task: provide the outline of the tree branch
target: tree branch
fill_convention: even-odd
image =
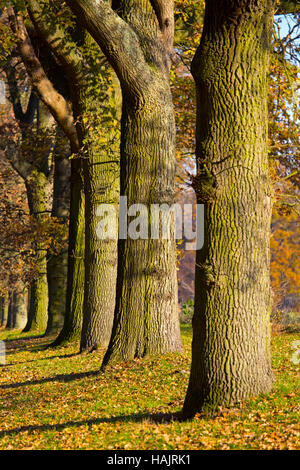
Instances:
[[[61,94],[56,91],[50,81],[47,77],[43,68],[35,53],[21,16],[15,14],[13,9],[9,6],[8,11],[9,20],[11,27],[17,38],[19,50],[21,56],[28,74],[31,78],[32,86],[40,97],[56,120],[60,125],[69,139],[72,147],[72,152],[77,152],[79,148],[79,143],[71,107]]]
[[[145,73],[148,69],[148,65],[146,61],[137,35],[129,25],[103,0],[66,0],[67,3],[99,45],[116,73],[123,87],[129,88],[131,92],[139,94],[141,85],[145,83]]]

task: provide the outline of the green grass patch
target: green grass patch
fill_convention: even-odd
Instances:
[[[177,449],[189,450],[196,449],[297,449],[299,440],[299,366],[291,361],[294,341],[299,340],[299,333],[282,333],[272,337],[272,356],[276,381],[272,393],[251,400],[235,408],[221,410],[216,418],[206,418],[200,415],[191,421],[181,422],[176,420],[176,414],[181,410],[188,382],[191,356],[191,325],[185,324],[182,328],[184,353],[144,359],[116,366],[103,373],[99,372],[104,350],[82,355],[78,354],[78,344],[54,349],[44,349],[50,341],[38,335],[22,334],[18,332],[0,332],[0,340],[6,340],[7,364],[0,367],[0,449]]]

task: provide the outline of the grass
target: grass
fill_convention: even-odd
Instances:
[[[0,340],[6,340],[7,364],[0,369],[0,449],[151,449],[184,450],[203,449],[299,449],[299,397],[297,388],[299,367],[291,361],[294,341],[299,340],[299,333],[281,333],[272,336],[272,354],[276,383],[272,392],[268,395],[255,398],[232,409],[222,409],[215,418],[208,418],[200,415],[191,421],[181,422],[176,420],[176,413],[181,410],[189,376],[191,340],[191,325],[182,325],[182,334],[185,350],[183,355],[178,354],[135,361],[117,366],[104,373],[98,373],[104,351],[78,356],[78,344],[56,349],[43,349],[50,339],[17,332],[0,331]]]

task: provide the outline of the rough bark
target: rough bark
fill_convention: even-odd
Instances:
[[[23,22],[22,16],[15,13],[13,8],[9,7],[7,10],[11,27],[16,36],[20,55],[22,59],[29,77],[30,76],[32,85],[37,94],[62,128],[69,139],[74,152],[78,147],[78,140],[72,112],[70,105],[67,101],[61,94],[57,92],[50,80],[48,78],[39,60],[36,55],[29,36]]]
[[[119,254],[118,277],[114,323],[112,336],[109,347],[104,359],[103,366],[120,361],[127,361],[136,357],[177,351],[181,351],[181,345],[177,307],[176,253],[174,240],[133,240],[129,238],[118,242]],[[172,102],[169,87],[162,81],[161,86],[152,91],[151,97],[147,97],[141,110],[137,113],[131,103],[125,101],[123,105],[121,161],[121,194],[126,195],[129,208],[132,204],[141,203],[150,208],[150,204],[173,203],[174,161],[174,127]],[[151,175],[150,179],[144,175]],[[150,227],[150,217],[148,223]]]
[[[48,319],[46,335],[59,331],[63,327],[65,313],[66,301],[67,271],[68,263],[68,254],[67,249],[63,248],[57,254],[49,250],[48,254],[47,269],[47,275],[49,295],[48,312]],[[63,150],[67,151],[65,156],[55,154],[54,173],[54,179],[52,209],[51,217],[62,223],[67,223],[69,212],[70,197],[69,193],[70,183],[70,162],[67,157],[69,152],[69,145],[64,145]],[[57,136],[61,140],[62,136]],[[59,149],[63,146],[59,144]]]
[[[197,124],[197,175],[194,182],[198,203],[205,204],[205,246],[196,254],[195,311],[193,321],[192,363],[190,379],[183,412],[187,418],[204,409],[214,410],[219,406],[228,406],[270,390],[274,381],[270,361],[270,295],[269,248],[271,205],[271,186],[269,176],[267,149],[267,79],[274,1],[250,0],[236,1],[207,1],[203,35],[192,65],[192,71],[196,84],[198,105]]]
[[[105,1],[71,1],[67,2],[98,43],[117,74],[121,84],[123,101],[121,137],[121,195],[127,196],[129,205],[136,203],[144,203],[149,209],[152,203],[172,203],[175,165],[175,126],[169,80],[169,68],[171,61],[169,32],[172,37],[173,17],[165,18],[162,26],[161,19],[165,13],[161,9],[162,4],[168,6],[167,11],[172,11],[173,2],[156,2],[155,7],[149,2],[124,1],[116,2],[117,13],[112,10]],[[177,304],[177,289],[174,240],[132,240],[128,239],[118,241],[118,267],[116,305],[112,335],[108,349],[102,366],[147,355],[181,350],[181,345]]]
[[[113,127],[113,117],[115,121],[118,116],[117,90],[118,86],[111,77],[113,73],[104,58],[99,64],[100,55],[98,51],[98,63],[94,65],[94,79],[91,85],[82,87],[78,104],[81,110],[82,122],[82,141],[84,150],[83,165],[85,201],[85,279],[83,324],[80,347],[81,351],[92,351],[100,347],[107,347],[111,336],[115,303],[117,267],[117,240],[99,240],[96,232],[98,222],[97,209],[100,204],[110,204],[117,208],[119,197],[119,138],[118,127]],[[88,33],[87,42],[94,42]],[[88,125],[84,124],[88,120]]]
[[[0,326],[2,327],[6,327],[8,316],[9,299],[9,295],[7,294],[3,294],[5,295],[1,296],[0,303],[1,312],[0,319]]]

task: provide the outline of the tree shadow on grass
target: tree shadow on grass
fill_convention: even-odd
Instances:
[[[34,385],[38,385],[51,382],[66,382],[64,383],[70,382],[74,380],[78,380],[89,377],[104,374],[98,369],[96,370],[88,371],[86,372],[66,374],[60,374],[52,377],[48,377],[36,380],[29,381],[25,382],[17,382],[8,384],[4,384],[0,385],[0,389],[12,389],[20,387]]]
[[[44,337],[45,338],[43,334],[39,334],[41,335],[26,336],[22,337],[22,336],[14,338],[10,338],[3,340],[8,343],[13,342],[19,342],[23,341],[39,339]]]
[[[4,341],[6,345],[6,351],[7,355],[11,355],[26,349],[28,351],[38,351],[45,350],[51,340],[50,338],[47,338],[43,335],[38,335],[36,336],[20,337],[16,338],[6,339]],[[42,344],[40,340],[44,340]]]
[[[181,412],[176,413],[141,413],[108,417],[109,418],[98,418],[79,421],[71,421],[63,423],[55,424],[31,425],[0,431],[0,438],[10,435],[26,432],[30,433],[33,432],[56,431],[62,431],[67,428],[84,426],[85,425],[89,426],[107,423],[124,423],[129,422],[136,423],[140,423],[146,420],[155,424],[167,424],[176,421],[182,421],[183,419]]]
[[[17,365],[25,364],[39,361],[43,361],[53,359],[61,359],[74,357],[79,355],[81,353],[77,352],[79,353],[74,353],[59,355],[51,356],[35,359],[30,360],[26,361],[10,363],[11,364],[5,364],[3,367],[7,368],[10,367]],[[1,389],[1,385],[0,387]]]

